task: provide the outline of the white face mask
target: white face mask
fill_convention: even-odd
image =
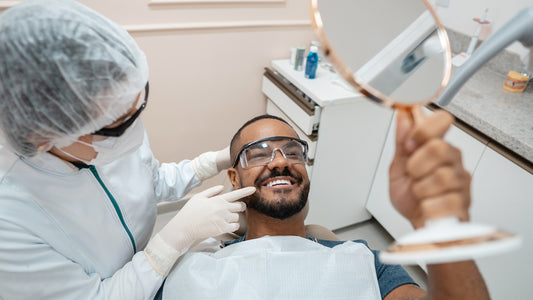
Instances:
[[[142,121],[138,120],[119,137],[107,137],[101,140],[93,140],[92,145],[79,140],[74,141],[93,148],[97,155],[95,158],[89,161],[84,160],[77,157],[60,149],[59,150],[68,156],[69,156],[86,164],[98,166],[108,164],[129,154],[137,150],[142,145],[144,138],[144,129]]]

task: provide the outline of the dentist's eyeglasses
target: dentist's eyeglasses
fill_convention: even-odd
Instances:
[[[144,95],[144,100],[141,104],[137,111],[126,120],[121,125],[111,128],[103,128],[91,134],[95,135],[105,136],[112,137],[118,137],[122,135],[134,122],[145,108],[146,107],[149,93],[149,83],[147,82],[145,86]]]
[[[289,164],[301,163],[306,164],[308,157],[308,146],[306,142],[297,138],[281,136],[275,136],[262,139],[251,142],[243,146],[238,153],[233,164],[233,168],[235,168],[240,159],[241,166],[243,169],[259,166],[267,165],[273,161],[278,150]]]

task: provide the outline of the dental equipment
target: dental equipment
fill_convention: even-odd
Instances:
[[[481,44],[475,52],[465,63],[462,67],[457,70],[447,87],[439,97],[437,101],[440,106],[447,106],[456,94],[471,76],[487,62],[498,53],[515,41],[519,41],[526,47],[533,47],[533,6],[521,11],[512,19]]]
[[[458,67],[462,65],[472,54],[473,53],[478,41],[483,25],[490,24],[490,22],[486,19],[487,17],[488,9],[485,9],[483,14],[481,18],[474,18],[473,20],[478,23],[479,23],[467,49],[466,52],[462,52],[459,54],[453,57],[452,62],[453,65]]]

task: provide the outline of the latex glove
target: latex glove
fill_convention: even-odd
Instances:
[[[215,186],[193,196],[178,213],[175,217],[171,219],[149,243],[145,249],[145,253],[148,259],[156,271],[163,275],[170,269],[177,259],[194,244],[207,238],[235,231],[239,228],[239,212],[246,210],[246,205],[242,202],[238,200],[255,192],[255,187],[248,187],[218,195],[223,191],[223,186]]]
[[[230,148],[228,145],[227,147],[217,152],[216,161],[217,168],[219,172],[228,168],[232,167],[232,163],[230,155]]]
[[[443,138],[453,122],[453,116],[441,109],[430,116],[424,116],[421,110],[418,108],[413,112],[415,123],[408,112],[399,110],[397,114],[396,135],[396,152],[389,170],[389,191],[393,206],[417,228],[424,226],[427,220],[454,215],[464,222],[469,219],[468,209],[470,205],[470,175],[463,167],[460,150],[447,143]]]
[[[212,151],[203,153],[197,157],[192,160],[192,164],[193,168],[198,176],[202,181],[207,179],[216,175],[221,171],[230,167],[231,167],[229,146],[219,151]]]

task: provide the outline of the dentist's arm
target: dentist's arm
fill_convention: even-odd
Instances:
[[[152,267],[161,275],[166,275],[178,258],[196,243],[208,238],[222,234],[236,231],[239,227],[239,212],[243,212],[246,208],[245,203],[238,200],[254,193],[255,187],[248,187],[221,194],[224,186],[215,186],[197,194],[190,199],[187,203],[169,223],[162,228],[149,242],[144,251]]]
[[[49,244],[49,240],[58,234],[67,234],[63,231],[48,234],[55,230],[54,223],[48,223],[53,228],[40,235],[33,232],[19,222],[11,222],[9,218],[0,218],[0,299],[56,299],[65,300],[76,299],[107,300],[112,299],[145,300],[153,299],[170,269],[178,257],[196,242],[222,233],[235,231],[239,227],[238,212],[245,210],[245,204],[237,200],[254,193],[255,187],[245,188],[222,194],[223,186],[210,188],[193,196],[171,221],[153,238],[149,242],[145,249],[134,254],[130,261],[113,262],[109,267],[100,267],[98,272],[74,261],[70,255],[71,251],[77,251],[81,244],[65,245],[56,248]],[[121,252],[133,250],[127,241],[122,249],[116,249]]]
[[[141,158],[146,161],[152,171],[155,197],[155,202],[170,201],[181,199],[195,187],[199,186],[203,181],[218,174],[222,170],[229,168],[231,165],[229,154],[229,146],[219,151],[211,151],[203,153],[191,160],[183,160],[179,162],[161,163],[154,156],[151,150],[149,140],[145,132],[143,146],[139,149]]]
[[[390,195],[393,205],[404,217],[408,219],[415,229],[424,226],[425,220],[448,216],[456,216],[462,221],[469,221],[470,191],[471,176],[463,167],[460,150],[447,143],[443,138],[453,121],[453,117],[445,111],[438,111],[428,117],[423,116],[422,112],[417,108],[414,112],[416,123],[406,111],[398,111],[397,118],[396,141],[396,150],[394,158],[389,170]],[[386,300],[405,299],[490,299],[489,293],[482,277],[477,267],[472,260],[452,263],[428,265],[428,292],[413,285],[400,286],[387,295]]]

